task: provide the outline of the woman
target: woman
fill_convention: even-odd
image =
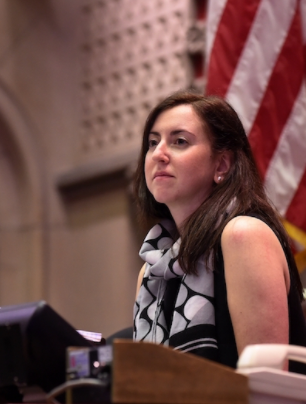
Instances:
[[[212,96],[208,97],[190,92],[178,92],[167,98],[153,109],[145,124],[142,147],[135,179],[135,192],[143,218],[154,218],[159,221],[148,234],[140,251],[140,255],[146,263],[140,271],[135,309],[135,323],[134,338],[138,340],[153,341],[208,358],[235,368],[239,354],[248,345],[258,343],[274,343],[306,345],[305,324],[301,309],[302,287],[286,234],[276,213],[267,200],[250,148],[244,129],[235,111],[222,99]]]

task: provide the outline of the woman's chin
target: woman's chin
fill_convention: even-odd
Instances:
[[[157,196],[153,195],[155,200],[157,201],[155,202],[161,203],[167,205],[169,204],[167,203],[171,203],[171,198],[168,198],[163,195],[164,196]]]

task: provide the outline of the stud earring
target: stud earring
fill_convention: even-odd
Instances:
[[[218,180],[219,183],[222,179],[222,177],[220,176],[217,178]]]

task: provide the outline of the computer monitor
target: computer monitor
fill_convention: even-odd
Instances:
[[[1,307],[0,312],[0,398],[11,402],[20,401],[25,387],[37,387],[47,393],[66,381],[66,347],[73,346],[89,347],[93,345],[82,336],[44,301],[18,305]]]

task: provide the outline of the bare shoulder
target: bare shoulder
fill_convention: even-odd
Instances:
[[[225,248],[227,245],[231,246],[236,247],[242,244],[244,245],[250,242],[258,241],[261,242],[264,240],[269,240],[277,245],[281,248],[279,241],[275,234],[269,226],[261,220],[254,217],[246,216],[237,216],[230,221],[225,227],[222,236],[222,244]]]
[[[289,277],[289,272],[285,255],[279,240],[271,228],[265,223],[259,219],[247,216],[239,216],[234,218],[225,226],[221,240],[222,251],[224,256],[225,268],[230,268],[231,274],[236,273],[240,276],[243,271],[243,277],[249,276],[254,277],[254,269],[257,277],[261,270],[266,274],[269,267],[269,274],[276,273],[280,273],[284,276],[288,291],[290,282]]]

